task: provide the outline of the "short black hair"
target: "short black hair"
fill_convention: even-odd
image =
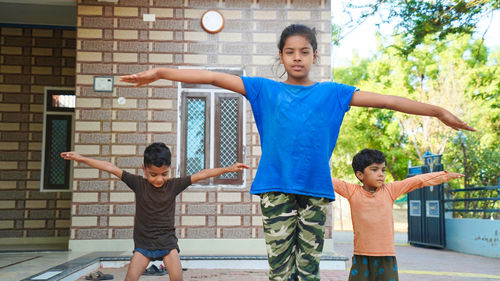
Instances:
[[[164,165],[170,168],[171,162],[171,151],[164,143],[156,142],[151,144],[145,149],[144,154],[144,165],[147,167],[153,165],[157,167],[161,167]]]
[[[380,151],[375,149],[364,149],[359,152],[353,157],[352,165],[355,175],[357,171],[364,172],[364,169],[374,163],[379,164],[381,164],[386,163],[386,159],[384,154]]]

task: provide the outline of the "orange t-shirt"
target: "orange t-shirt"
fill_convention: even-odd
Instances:
[[[338,179],[333,178],[333,182],[334,190],[349,201],[354,234],[354,254],[358,255],[377,256],[395,256],[393,214],[393,203],[400,195],[425,186],[432,186],[446,182],[451,179],[446,171],[418,175],[401,181],[384,184],[373,193],[367,192],[360,185],[348,183]]]

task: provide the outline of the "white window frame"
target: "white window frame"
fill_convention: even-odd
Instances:
[[[62,90],[71,91],[75,92],[75,100],[76,96],[75,88],[71,87],[44,87],[43,117],[43,122],[42,145],[41,161],[40,182],[40,192],[72,192],[73,186],[73,166],[71,162],[69,172],[69,184],[68,189],[50,189],[44,187],[44,171],[45,163],[46,131],[47,122],[46,121],[48,114],[53,115],[68,115],[72,116],[71,141],[70,146],[72,151],[74,148],[75,120],[75,112],[66,112],[47,111],[47,95],[48,91],[53,90]],[[75,110],[76,112],[76,105],[75,106]],[[76,99],[74,103],[76,104]]]
[[[197,93],[209,93],[210,111],[210,130],[209,134],[210,138],[209,145],[210,152],[209,167],[205,168],[214,168],[215,162],[215,126],[212,126],[215,122],[216,109],[215,104],[215,94],[222,93],[235,93],[235,92],[220,88],[215,89],[213,88],[182,88],[182,83],[178,81],[177,113],[177,147],[176,152],[177,156],[176,161],[176,177],[180,177],[181,167],[182,151],[181,149],[183,130],[181,117],[182,113],[182,92]],[[242,177],[242,183],[240,184],[193,184],[194,187],[211,188],[215,187],[220,188],[245,188],[247,183],[246,176],[247,170],[243,168]],[[243,163],[246,159],[246,139],[247,103],[243,99],[242,106],[242,153]],[[178,69],[196,69],[220,71],[223,70],[229,71],[233,70],[238,71],[242,71],[242,75],[246,75],[245,69],[239,68],[215,67],[217,68],[209,67],[194,67],[182,66]]]

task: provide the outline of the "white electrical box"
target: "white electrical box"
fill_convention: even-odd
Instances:
[[[111,76],[102,76],[98,77],[94,77],[94,91],[99,92],[112,92],[113,90],[113,77]]]

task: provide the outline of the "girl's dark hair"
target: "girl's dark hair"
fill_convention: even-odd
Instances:
[[[379,164],[386,163],[386,159],[384,154],[380,151],[375,149],[363,149],[355,155],[352,162],[352,166],[355,174],[358,170],[359,171],[363,173],[365,168],[369,166],[374,163]]]
[[[169,148],[163,143],[156,142],[151,144],[145,149],[144,154],[144,165],[147,167],[153,165],[157,167],[161,167],[164,165],[170,168],[171,162],[171,152]]]
[[[317,50],[317,46],[316,31],[315,29],[301,24],[291,24],[284,29],[281,34],[279,43],[278,44],[278,48],[280,52],[282,52],[286,41],[290,36],[299,35],[303,36],[308,40],[311,45],[313,49],[313,52]]]

